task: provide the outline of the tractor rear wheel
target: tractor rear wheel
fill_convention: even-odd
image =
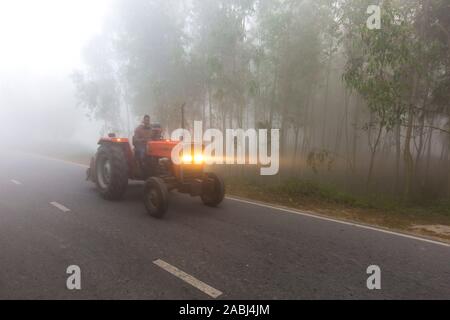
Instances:
[[[207,179],[203,183],[202,193],[201,198],[204,204],[211,207],[216,207],[223,201],[225,194],[225,185],[223,179],[219,176],[214,173],[206,173]]]
[[[144,192],[144,203],[148,213],[155,218],[162,218],[167,211],[169,202],[169,194],[168,189],[164,181],[160,178],[152,177],[147,180],[145,185]]]
[[[127,159],[121,146],[112,146],[104,145],[98,148],[95,169],[95,182],[100,193],[106,200],[118,200],[122,199],[127,189],[129,176]]]

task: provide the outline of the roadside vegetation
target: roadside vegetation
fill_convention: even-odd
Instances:
[[[400,200],[396,197],[381,193],[368,195],[364,194],[357,195],[339,190],[335,185],[323,185],[313,181],[306,181],[295,179],[267,184],[257,180],[252,180],[235,177],[226,179],[227,191],[229,195],[263,202],[301,210],[330,217],[369,224],[396,230],[411,232],[439,238],[450,242],[450,227],[442,230],[433,228],[420,228],[424,226],[450,226],[450,201],[446,200],[438,201],[421,200],[411,201]]]

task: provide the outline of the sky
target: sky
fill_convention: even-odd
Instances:
[[[101,31],[112,4],[113,0],[0,0],[0,135],[16,140],[17,132],[25,131],[20,127],[26,127],[30,135],[43,138],[54,137],[76,140],[81,143],[95,142],[98,137],[99,124],[87,120],[84,110],[76,106],[75,91],[69,76],[75,70],[82,66],[82,51],[89,40]]]
[[[101,31],[104,19],[111,4],[111,0],[0,0],[0,70],[26,70],[40,73],[69,72],[81,64],[80,51],[89,39]]]

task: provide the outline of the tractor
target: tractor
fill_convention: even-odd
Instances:
[[[143,197],[146,210],[153,217],[161,219],[168,210],[169,200],[169,192],[176,190],[181,193],[189,194],[194,197],[199,196],[206,206],[216,207],[223,201],[225,192],[224,182],[220,176],[211,172],[205,172],[205,164],[202,154],[195,154],[195,144],[191,145],[192,154],[182,154],[181,159],[181,164],[176,164],[171,160],[172,150],[181,142],[162,139],[162,128],[158,125],[152,125],[152,138],[147,144],[147,149],[144,161],[136,156],[128,138],[119,138],[114,134],[110,134],[106,137],[100,139],[98,143],[99,147],[95,156],[91,159],[90,166],[87,172],[87,179],[95,183],[100,194],[105,199],[114,201],[122,199],[127,189],[129,180],[144,181],[144,193]]]

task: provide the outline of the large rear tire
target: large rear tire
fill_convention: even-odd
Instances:
[[[201,199],[203,203],[207,206],[212,207],[216,207],[223,201],[225,194],[225,185],[223,179],[219,176],[214,173],[206,173],[207,178],[203,183]]]
[[[109,145],[103,145],[98,150],[95,165],[95,181],[98,189],[103,198],[110,200],[118,200],[122,199],[127,189],[129,174],[128,163],[123,149],[121,146]]]
[[[144,192],[144,203],[148,214],[155,218],[159,219],[163,217],[168,210],[169,198],[169,192],[167,187],[164,181],[160,178],[152,177],[147,180],[145,185]]]

